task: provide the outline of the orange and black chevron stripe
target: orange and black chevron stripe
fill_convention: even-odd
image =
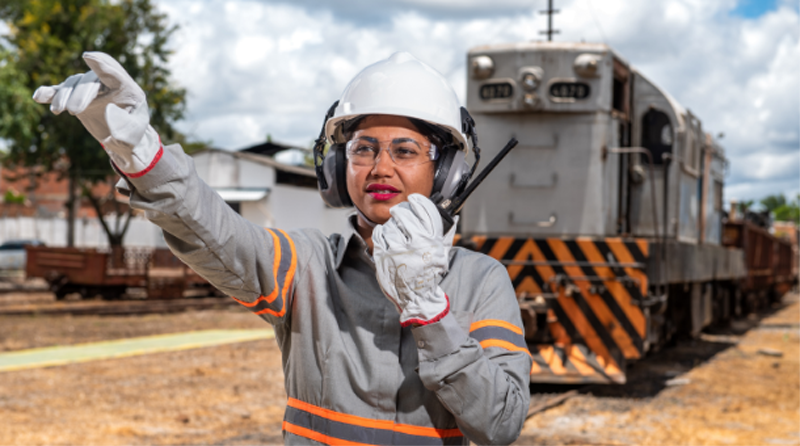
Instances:
[[[471,242],[479,251],[497,259],[505,265],[519,297],[547,295],[548,326],[555,345],[530,347],[535,362],[531,381],[562,382],[624,382],[625,361],[642,357],[645,353],[646,319],[639,304],[647,294],[646,264],[649,254],[648,241],[641,239],[608,238],[599,240],[588,238],[563,239],[559,238],[536,239],[507,237],[489,238],[480,236],[471,238]]]

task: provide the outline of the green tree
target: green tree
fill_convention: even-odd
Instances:
[[[747,211],[751,209],[755,201],[751,200],[743,200],[737,204],[738,211],[743,215],[747,213]]]
[[[797,206],[797,203],[790,203],[779,206],[772,210],[772,215],[775,221],[792,221],[796,223],[800,223],[800,210]]]
[[[71,245],[73,232],[75,191],[79,190],[95,207],[112,246],[120,246],[132,214],[130,208],[117,215],[117,226],[113,230],[104,219],[103,204],[109,197],[96,197],[90,192],[95,184],[112,181],[115,175],[102,148],[83,127],[79,121],[67,113],[57,116],[31,100],[32,93],[39,85],[56,85],[71,75],[88,71],[80,55],[85,51],[103,51],[116,58],[144,90],[147,96],[151,114],[151,124],[160,135],[164,143],[176,142],[187,143],[186,138],[172,126],[183,117],[185,109],[185,90],[170,83],[167,61],[171,53],[166,44],[177,27],[169,25],[166,15],[159,12],[149,0],[74,0],[67,2],[59,0],[3,0],[0,17],[10,29],[9,34],[0,37],[0,136],[9,142],[8,152],[3,155],[3,163],[8,166],[41,167],[43,171],[56,171],[70,180],[69,224],[68,239]]]
[[[764,209],[770,212],[774,212],[778,208],[786,205],[786,199],[785,195],[781,193],[777,195],[770,195],[760,200],[760,204],[764,207]]]

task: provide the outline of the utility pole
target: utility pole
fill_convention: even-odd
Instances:
[[[558,13],[561,11],[553,9],[553,0],[548,0],[548,9],[544,11],[540,11],[540,14],[548,14],[548,29],[545,31],[540,31],[540,34],[546,34],[548,37],[547,41],[552,41],[552,34],[559,34],[559,30],[554,30],[552,21],[554,13]]]

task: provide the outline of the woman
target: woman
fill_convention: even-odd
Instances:
[[[429,197],[436,193],[448,199],[461,189],[470,173],[463,159],[475,141],[470,119],[444,77],[406,53],[398,53],[361,71],[328,114],[317,149],[318,176],[323,200],[332,205],[355,205],[348,231],[330,236],[309,229],[286,231],[256,227],[231,210],[216,193],[198,178],[191,160],[178,145],[162,147],[155,131],[149,126],[145,94],[116,61],[101,52],[83,54],[92,71],[71,77],[56,87],[39,87],[33,99],[50,104],[54,114],[66,110],[78,117],[109,154],[116,169],[125,179],[117,186],[131,195],[130,203],[163,229],[165,239],[175,254],[206,279],[273,325],[282,354],[288,403],[283,426],[285,444],[429,444],[508,444],[518,437],[529,403],[528,384],[531,358],[526,349],[515,294],[504,267],[487,256],[451,246],[455,229],[445,233],[441,218]],[[326,157],[321,156],[322,144],[331,144]]]

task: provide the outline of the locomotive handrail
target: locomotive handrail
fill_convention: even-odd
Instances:
[[[646,268],[646,264],[637,262],[631,263],[620,263],[598,262],[591,262],[577,261],[569,262],[547,261],[532,261],[510,260],[499,260],[504,265],[526,265],[539,266],[585,266],[589,267],[632,268],[642,269]]]
[[[515,225],[526,226],[530,226],[534,225],[540,227],[552,227],[556,223],[557,219],[557,215],[553,212],[547,220],[539,221],[518,221],[514,218],[515,216],[514,212],[509,212],[509,224]]]
[[[612,282],[625,283],[632,284],[637,286],[641,284],[641,280],[629,276],[621,277],[615,277],[611,278],[596,276],[568,276],[556,274],[547,281],[545,285],[552,289],[553,284],[557,287],[579,289],[573,284],[576,282],[597,282],[601,283]]]
[[[608,149],[608,153],[627,154],[638,153],[647,156],[651,183],[650,187],[652,204],[651,205],[653,216],[653,223],[656,235],[663,242],[659,244],[659,250],[663,250],[666,237],[665,228],[662,228],[657,217],[657,204],[655,188],[655,181],[653,165],[653,159],[651,151],[644,147],[622,147]],[[656,266],[655,264],[658,277],[658,283],[662,283],[661,258],[661,253],[655,256]],[[664,188],[666,191],[666,175],[664,181]]]

